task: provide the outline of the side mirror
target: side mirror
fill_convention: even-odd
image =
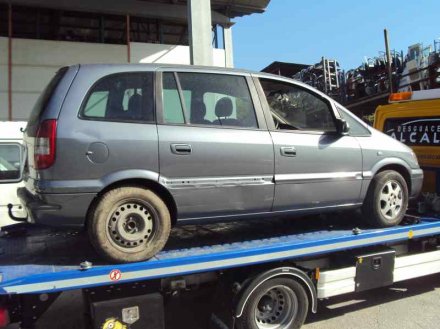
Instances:
[[[350,129],[349,124],[345,121],[347,120],[341,119],[337,119],[336,122],[336,126],[338,134],[342,135],[346,135],[348,134]]]

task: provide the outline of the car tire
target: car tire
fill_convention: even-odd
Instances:
[[[241,316],[237,320],[238,329],[255,329],[270,328],[299,329],[304,322],[307,315],[309,302],[307,294],[303,286],[298,282],[290,278],[281,278],[270,279],[264,282],[254,290],[249,295]]]
[[[107,192],[103,195],[89,214],[87,229],[91,243],[99,254],[111,262],[124,263],[142,261],[146,260],[154,256],[166,245],[171,229],[171,222],[170,213],[166,205],[160,197],[150,190],[139,187],[132,186],[116,188]]]
[[[405,180],[400,173],[392,170],[387,170],[380,172],[372,179],[362,208],[363,217],[369,224],[375,227],[390,227],[398,225],[402,220],[406,212],[408,205],[408,188]]]

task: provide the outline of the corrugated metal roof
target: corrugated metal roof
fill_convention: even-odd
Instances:
[[[186,21],[187,17],[187,9],[186,11],[187,0],[106,0],[105,5],[102,4],[102,0],[72,0],[68,1],[52,0],[0,0],[0,3],[9,2],[13,5],[18,5],[42,7],[64,10],[69,10],[115,14],[129,14],[138,16],[165,19],[172,21]],[[257,13],[263,13],[271,0],[211,0],[211,7],[213,12],[212,21],[215,24],[224,24],[229,23],[229,19]]]
[[[238,17],[255,13],[263,13],[269,4],[270,0],[211,0],[211,9],[231,18]],[[188,0],[140,0],[140,1],[160,3],[167,4],[186,5]]]
[[[270,73],[287,77],[291,78],[293,75],[310,66],[310,64],[306,64],[292,63],[276,61],[274,62],[273,62],[269,65],[261,70],[263,72]]]
[[[263,13],[269,4],[270,0],[212,0],[211,3],[212,9],[221,13],[231,18],[247,15],[254,13]]]

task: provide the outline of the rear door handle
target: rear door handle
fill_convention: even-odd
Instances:
[[[190,144],[172,144],[170,145],[171,149],[171,152],[175,154],[182,155],[187,155],[191,154],[192,149]]]
[[[282,156],[291,157],[295,157],[296,155],[296,151],[295,147],[291,146],[289,147],[281,147],[280,150]]]

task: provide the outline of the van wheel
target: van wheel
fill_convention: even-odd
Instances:
[[[408,189],[406,181],[398,172],[391,170],[387,170],[377,174],[373,179],[371,183],[362,207],[363,216],[367,221],[367,222],[375,227],[389,227],[397,225],[401,222],[406,212],[408,205]]]
[[[171,223],[169,210],[161,198],[151,191],[138,187],[121,187],[109,191],[103,195],[88,218],[88,231],[91,243],[100,255],[113,262],[119,262],[123,263],[147,260],[159,252],[165,245],[170,233]]]
[[[266,281],[259,286],[248,296],[248,300],[243,310],[242,314],[237,320],[237,324],[240,329],[273,329],[277,328],[281,329],[297,329],[301,327],[305,320],[308,310],[308,298],[306,292],[301,284],[296,281],[289,278],[274,278]]]

